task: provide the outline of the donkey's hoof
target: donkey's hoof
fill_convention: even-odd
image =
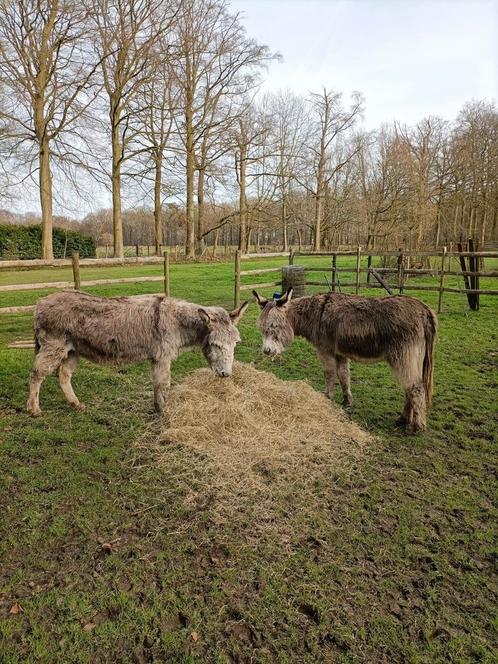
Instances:
[[[412,423],[406,425],[405,428],[405,433],[409,435],[415,435],[422,432],[427,428],[424,424],[412,422]]]
[[[26,408],[29,414],[33,417],[40,417],[42,414],[42,412],[39,406],[40,405],[35,405],[31,399],[27,401]]]
[[[395,421],[395,425],[397,428],[406,429],[408,425],[406,417],[404,415],[400,415]]]

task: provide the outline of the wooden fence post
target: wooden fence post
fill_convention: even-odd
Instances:
[[[165,251],[163,254],[164,260],[164,291],[166,296],[170,298],[170,286],[169,263],[169,252]]]
[[[72,252],[72,266],[73,272],[74,286],[75,290],[80,290],[81,286],[80,273],[79,256],[79,252]]]
[[[238,248],[235,253],[235,263],[234,286],[234,308],[237,308],[240,304],[240,282],[241,260],[241,252]]]
[[[438,307],[438,313],[442,312],[443,297],[444,289],[445,267],[445,263],[447,250],[447,246],[443,246],[442,251],[441,257],[440,278],[439,290]]]
[[[469,257],[469,270],[474,273],[470,275],[470,280],[471,288],[475,290],[479,289],[479,279],[476,273],[478,270],[478,262],[477,257],[474,255]],[[472,297],[470,301],[471,303],[471,308],[474,310],[479,310],[479,293],[471,293]],[[473,238],[469,238],[468,243],[469,252],[473,252],[477,251],[477,240],[475,244]]]
[[[400,249],[400,252],[397,260],[398,268],[398,283],[399,293],[401,294],[403,293],[404,273],[404,256],[402,251]]]
[[[469,307],[471,307],[471,294],[467,292],[471,287],[468,275],[465,273],[468,272],[465,258],[462,254],[464,249],[461,243],[457,243],[457,247],[460,255],[459,256],[460,266],[463,274],[463,278],[466,291],[467,299],[468,299]]]
[[[357,248],[356,270],[356,278],[355,291],[357,295],[359,294],[360,280],[360,269],[361,251],[361,247],[359,244]]]
[[[336,288],[337,270],[337,255],[334,253],[332,257],[332,292],[335,292]]]

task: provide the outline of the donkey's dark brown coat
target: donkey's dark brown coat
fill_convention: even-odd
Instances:
[[[261,308],[259,325],[263,333],[263,351],[270,355],[277,354],[290,344],[295,334],[304,337],[316,347],[324,367],[328,395],[333,396],[334,377],[337,372],[342,387],[345,403],[350,404],[352,399],[350,390],[349,359],[364,361],[386,361],[392,368],[398,380],[406,391],[406,401],[402,419],[408,429],[415,431],[424,428],[426,423],[426,407],[430,405],[432,395],[433,349],[437,331],[437,319],[431,309],[417,299],[405,296],[395,296],[379,298],[358,296],[339,293],[330,293],[291,299],[291,291],[276,302],[264,300],[254,293]]]

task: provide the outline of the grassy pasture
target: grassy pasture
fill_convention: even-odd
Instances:
[[[464,296],[446,294],[436,354],[435,398],[427,434],[408,438],[395,431],[392,424],[402,405],[402,396],[385,366],[353,364],[352,385],[355,402],[350,416],[378,437],[365,456],[339,468],[320,458],[297,474],[269,466],[260,471],[266,488],[258,494],[242,482],[228,481],[208,457],[171,443],[162,450],[167,463],[159,467],[152,452],[133,443],[155,439],[161,422],[153,415],[149,368],[141,364],[118,370],[83,362],[74,380],[75,390],[88,407],[83,414],[67,409],[55,377],[45,382],[41,399],[44,418],[32,421],[24,411],[32,352],[6,348],[11,340],[30,337],[32,315],[1,316],[0,325],[0,661],[9,664],[31,662],[196,662],[496,662],[497,634],[496,448],[498,425],[498,298],[482,297],[480,312],[468,312]],[[317,389],[323,389],[323,378],[313,349],[300,339],[275,363],[261,356],[254,304],[241,324],[242,341],[236,356],[285,379],[306,379]],[[232,304],[232,263],[171,265],[172,294],[203,303]],[[0,272],[0,284],[71,279],[70,269]],[[128,266],[94,270],[82,267],[82,279],[161,273],[161,266]],[[91,292],[110,295],[161,291],[161,282],[92,287]],[[205,363],[199,353],[188,353],[174,363],[175,381]],[[33,303],[43,292],[0,293],[0,307]],[[283,258],[243,262],[243,269],[284,264]],[[438,293],[421,293],[423,299],[435,308]],[[282,429],[285,436],[285,403],[281,406]],[[329,265],[328,260],[315,258],[315,265]],[[458,285],[458,277],[448,277],[448,285]]]

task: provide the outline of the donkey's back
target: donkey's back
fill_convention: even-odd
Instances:
[[[74,291],[63,291],[38,300],[35,316],[35,342],[39,343],[43,337],[62,338],[79,354],[95,361],[129,361],[150,359],[154,356],[159,342],[160,306],[163,298],[155,296],[138,296],[105,298]]]
[[[390,361],[405,352],[414,345],[424,345],[427,328],[435,324],[434,314],[425,304],[414,298],[406,296],[376,297],[369,297],[341,294],[328,294],[326,298],[321,319],[321,328],[319,332],[318,345],[326,345],[336,354],[365,361],[386,360]]]

